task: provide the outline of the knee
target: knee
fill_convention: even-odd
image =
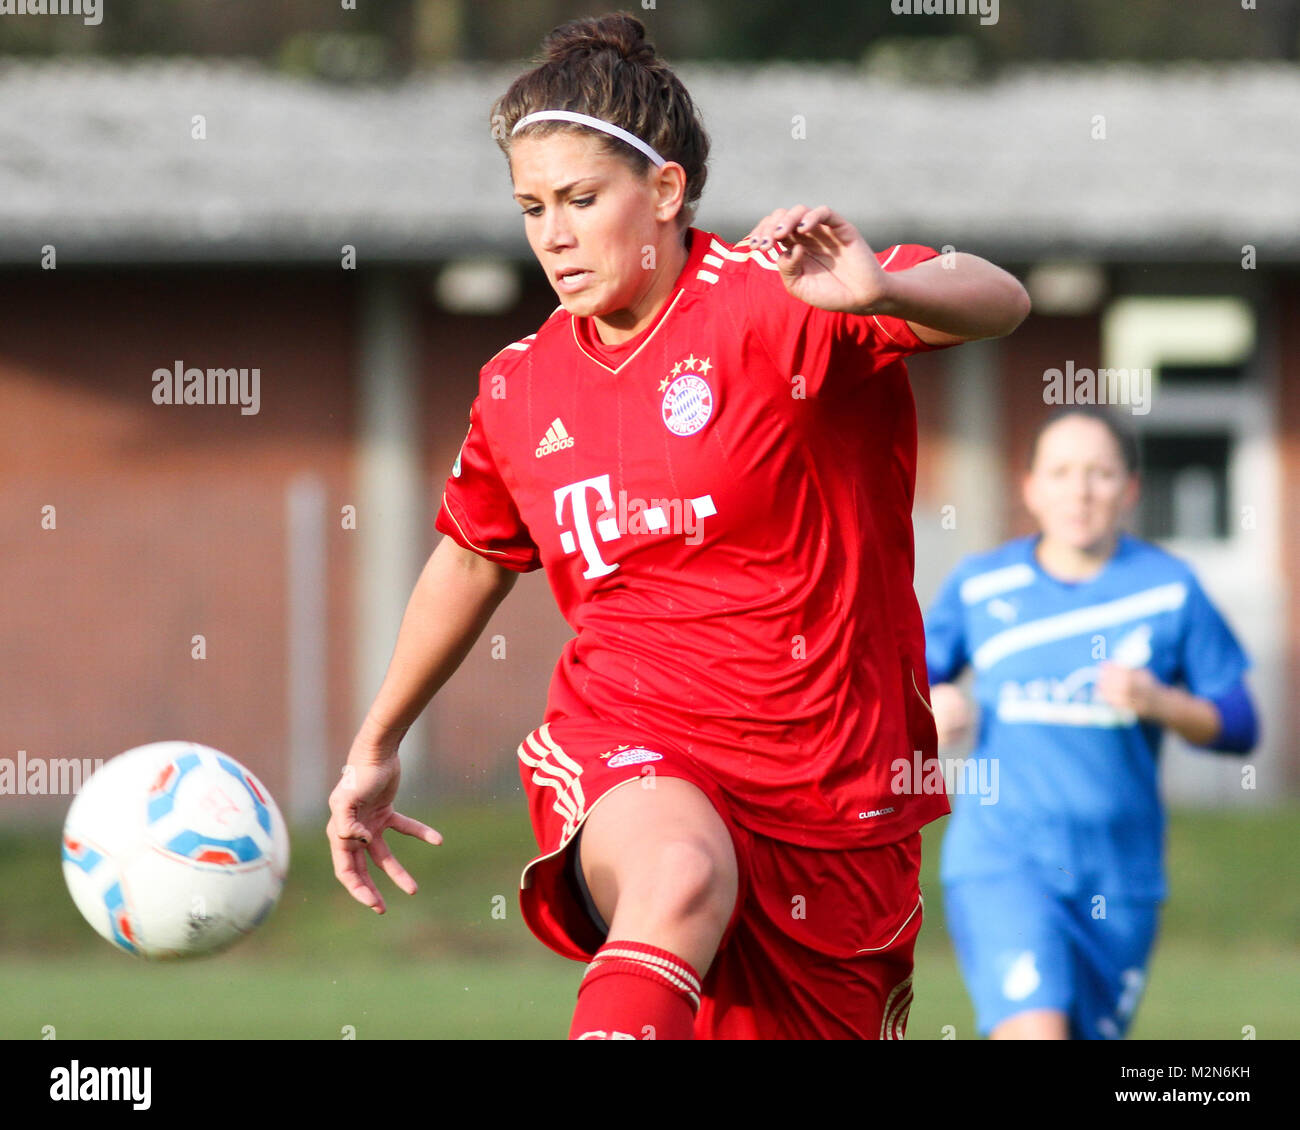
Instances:
[[[658,843],[640,856],[624,884],[620,883],[620,902],[629,897],[657,917],[673,921],[713,921],[725,926],[733,910],[737,893],[737,879],[734,855],[720,850],[712,843],[689,837],[674,837]]]
[[[996,1026],[990,1034],[990,1039],[1005,1040],[1069,1040],[1069,1024],[1067,1014],[1058,1011],[1042,1009],[1018,1013],[1006,1019]]]

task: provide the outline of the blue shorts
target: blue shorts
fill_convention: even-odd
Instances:
[[[1127,900],[1094,896],[1062,896],[1028,871],[998,876],[963,880],[944,886],[946,920],[966,986],[974,1002],[978,1031],[985,1037],[1002,1022],[1022,1012],[1047,1009],[1065,1013],[1074,1039],[1120,1039],[1128,1028],[1146,982],[1146,969],[1157,931],[1159,904],[1151,900]]]

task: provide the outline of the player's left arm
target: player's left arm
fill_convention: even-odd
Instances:
[[[1114,706],[1130,709],[1140,717],[1174,730],[1190,743],[1222,753],[1249,754],[1259,741],[1259,717],[1244,678],[1251,662],[1228,624],[1193,576],[1186,577],[1187,595],[1182,611],[1182,627],[1179,633],[1177,668],[1169,686],[1146,667],[1130,668],[1112,663],[1102,664],[1097,691]]]
[[[1222,694],[1202,697],[1180,687],[1164,684],[1147,668],[1126,668],[1116,664],[1105,664],[1100,673],[1097,690],[1103,699],[1118,708],[1128,709],[1141,718],[1172,730],[1192,744],[1222,752],[1246,754],[1254,748],[1258,735],[1258,722],[1253,702],[1243,680],[1236,682]]]
[[[782,279],[791,295],[818,308],[860,315],[890,316],[905,320],[921,340],[936,347],[1011,334],[1030,312],[1030,299],[1022,284],[1011,274],[975,255],[957,252],[898,271],[886,271],[856,227],[825,205],[810,209],[799,205],[775,211],[763,219],[740,243],[763,249],[776,246]]]
[[[889,315],[904,319],[918,338],[932,346],[956,345],[968,341],[1006,336],[1015,330],[1029,313],[1030,300],[1022,284],[1011,274],[984,259],[969,253],[956,252],[895,272],[884,271],[889,291],[869,313]]]

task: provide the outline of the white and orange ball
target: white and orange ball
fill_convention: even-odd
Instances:
[[[192,742],[164,741],[138,747],[111,759],[91,777],[74,799],[64,825],[62,851],[64,878],[80,912],[103,937],[126,952],[147,958],[168,959],[209,954],[225,948],[252,931],[273,910],[282,889],[289,863],[289,839],[285,823],[269,791],[245,766],[219,751]]]

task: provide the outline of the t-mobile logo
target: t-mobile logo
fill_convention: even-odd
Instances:
[[[562,529],[560,538],[564,553],[572,553],[579,547],[587,563],[583,576],[588,579],[606,575],[616,570],[618,565],[606,563],[600,556],[594,534],[598,533],[602,541],[609,542],[621,536],[617,521],[612,517],[603,517],[596,522],[594,532],[586,498],[588,490],[595,491],[601,499],[607,513],[614,508],[609,473],[557,488],[554,492],[556,503],[556,519],[562,528],[565,524],[564,510],[566,499],[570,500],[576,534],[576,547],[574,530]]]
[[[616,571],[619,565],[606,563],[599,554],[598,541],[610,542],[625,535],[684,536],[687,545],[698,545],[703,540],[702,521],[718,512],[709,494],[691,498],[631,498],[621,489],[615,502],[609,476],[605,474],[556,489],[556,520],[561,527],[560,542],[565,553],[572,554],[580,548],[587,565],[584,577],[590,580]],[[575,530],[566,529],[565,500],[570,498]],[[593,510],[588,508],[587,493],[589,489],[600,497]]]

